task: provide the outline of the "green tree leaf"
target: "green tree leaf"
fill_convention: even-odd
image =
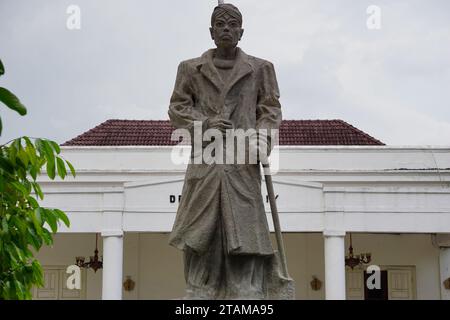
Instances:
[[[11,217],[10,222],[11,222],[10,225],[17,228],[20,234],[22,234],[26,232],[26,222],[22,219],[21,219],[17,216],[15,215]],[[24,248],[25,251],[28,248]]]
[[[48,245],[52,245],[53,241],[53,239],[51,233],[45,228],[43,228],[42,231],[43,231],[42,238],[43,239],[45,244]]]
[[[26,108],[14,94],[7,89],[2,87],[0,87],[0,101],[4,103],[7,107],[17,112],[22,116],[26,114],[27,113],[27,109]]]
[[[8,233],[9,229],[8,222],[7,223],[7,219],[8,218],[4,217],[2,219],[2,232],[4,233]]]
[[[55,156],[54,151],[51,145],[48,140],[42,139],[41,140],[41,141],[47,161],[51,159],[52,160],[54,161]]]
[[[36,209],[34,208],[39,208],[39,204],[38,203],[33,197],[29,196],[28,198],[27,196],[27,200],[31,207],[31,208]]]
[[[19,139],[16,139],[12,141],[12,142],[9,146],[8,154],[10,162],[15,166],[17,167],[16,158],[17,158],[17,154],[19,150],[19,147],[20,143]]]
[[[33,222],[34,229],[39,237],[42,237],[43,235],[43,231],[44,229],[42,227],[44,221],[42,215],[44,215],[45,214],[43,210],[43,208],[37,208],[33,213],[31,216],[32,224]]]
[[[41,248],[42,244],[42,238],[39,236],[38,235],[35,230],[32,226],[28,226],[27,231],[27,236],[28,242],[32,245],[35,250],[39,250]]]
[[[4,74],[5,72],[5,70],[2,62],[0,59],[0,76]]]
[[[49,140],[48,139],[48,143],[50,143],[50,144],[57,154],[60,154],[60,147],[56,142]]]
[[[42,147],[41,148],[44,154],[47,164],[46,168],[47,170],[47,174],[52,180],[55,178],[56,174],[55,157],[54,152],[50,144],[47,140],[41,139],[40,142]]]
[[[45,218],[42,216],[45,216],[45,209],[40,207],[39,207],[34,210],[34,216],[36,219],[36,223],[40,226],[42,226],[45,221]]]
[[[38,155],[36,154],[36,150],[33,144],[29,138],[25,136],[23,138],[25,142],[25,149],[24,149],[27,154],[30,161],[33,167],[35,167],[38,163],[37,164],[37,159]]]
[[[29,195],[28,194],[28,190],[27,189],[22,183],[18,182],[12,182],[11,185],[15,187],[15,189],[21,193],[25,196]]]
[[[29,156],[25,149],[21,148],[18,153],[18,157],[19,159],[25,167],[27,167],[30,160]]]
[[[45,220],[48,224],[50,227],[53,233],[56,233],[58,228],[57,223],[57,215],[50,209],[44,209],[45,215]]]
[[[25,289],[22,283],[16,279],[15,281],[14,279],[14,284],[16,288],[16,292],[19,299],[24,299],[24,295]]]
[[[57,168],[58,174],[63,180],[67,174],[66,167],[65,169],[65,164],[63,160],[60,158],[58,157],[56,158],[57,162]]]
[[[35,141],[35,147],[39,153],[40,157],[45,157],[46,152],[43,144],[42,143],[42,139],[38,138]]]
[[[54,179],[56,175],[55,168],[55,164],[54,160],[48,160],[47,158],[47,164],[46,166],[47,174],[49,177],[49,178],[53,180]]]
[[[62,211],[58,209],[53,209],[53,210],[56,214],[60,220],[62,220],[64,224],[68,227],[70,227],[70,222],[66,214]]]
[[[34,279],[33,279],[38,286],[43,287],[44,285],[43,277],[42,268],[38,260],[34,260],[32,263],[32,268]]]
[[[34,167],[33,166],[30,170],[30,174],[35,182],[36,179],[37,177],[37,169]]]
[[[73,177],[77,176],[76,175],[76,172],[73,166],[70,162],[66,160],[65,162],[66,162],[70,170]]]
[[[32,182],[33,189],[37,196],[38,196],[42,201],[44,197],[43,193],[39,184],[35,182]]]
[[[10,161],[8,158],[3,157],[2,153],[1,155],[0,153],[0,168],[6,172],[11,173],[15,172],[14,171],[14,166]]]

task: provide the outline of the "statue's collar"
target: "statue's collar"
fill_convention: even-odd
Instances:
[[[202,54],[200,61],[198,64],[198,66],[208,63],[212,63],[215,53],[217,49],[209,49],[209,50]],[[236,64],[243,63],[248,63],[248,55],[239,47],[237,47],[236,58]]]
[[[216,49],[211,49],[205,52],[201,57],[197,65],[198,70],[208,78],[218,89],[228,91],[236,82],[249,73],[253,72],[253,67],[249,62],[249,58],[247,54],[241,49],[238,46],[236,55],[235,64],[233,68],[232,74],[227,85],[223,83],[219,75],[217,70],[214,65],[213,60],[214,54]]]

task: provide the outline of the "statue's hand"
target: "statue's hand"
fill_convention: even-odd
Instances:
[[[216,129],[220,130],[223,134],[225,134],[227,129],[232,129],[233,127],[233,125],[231,121],[225,119],[219,118],[208,119],[208,126],[207,124],[208,129]]]

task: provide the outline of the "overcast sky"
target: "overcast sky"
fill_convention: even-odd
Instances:
[[[450,145],[450,0],[357,0],[330,1],[326,0],[234,0],[243,13],[245,31],[240,47],[249,54],[272,61],[276,67],[284,119],[342,119],[390,145]],[[168,104],[173,88],[178,62],[198,56],[214,45],[209,35],[210,14],[217,1],[199,0],[129,0],[125,1],[99,0],[0,0],[0,55],[7,72],[0,80],[0,84],[17,94],[28,108],[28,116],[21,117],[3,107],[0,111],[4,124],[2,142],[21,135],[51,138],[61,143],[109,119],[167,119]],[[73,3],[81,8],[81,30],[70,30],[66,27],[67,7]],[[381,30],[369,30],[366,24],[368,17],[366,10],[369,5],[377,5],[381,10]]]

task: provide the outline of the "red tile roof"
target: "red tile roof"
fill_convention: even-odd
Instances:
[[[168,120],[108,120],[103,123],[68,141],[63,144],[65,146],[162,146],[175,145],[177,142],[170,140],[172,131],[175,129]],[[280,129],[280,145],[383,145],[385,144],[342,120],[283,120]]]

